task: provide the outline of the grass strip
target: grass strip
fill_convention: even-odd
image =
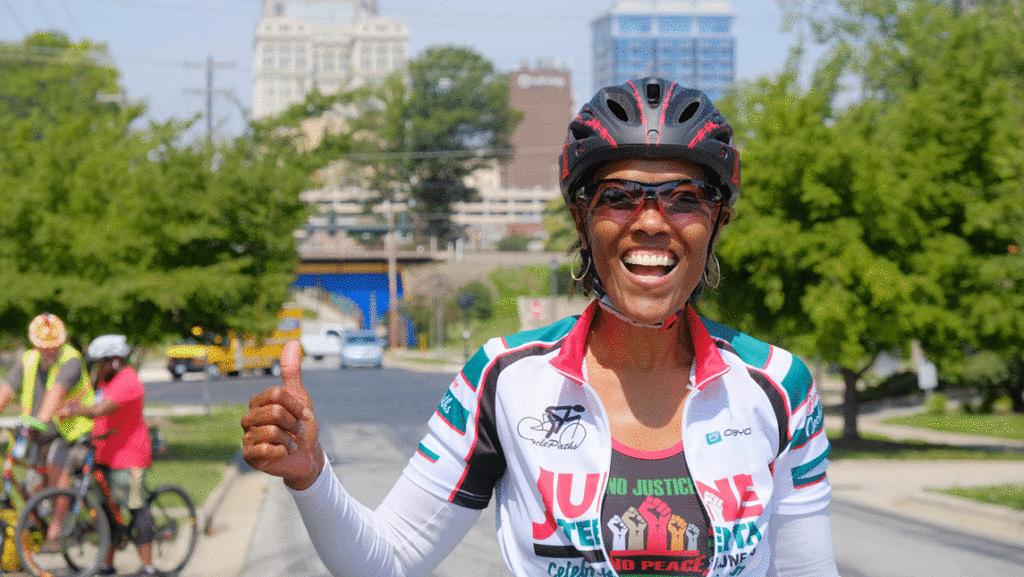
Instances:
[[[829,429],[826,433],[830,439],[831,451],[829,456],[830,460],[847,459],[933,460],[1024,460],[1024,452],[1010,449],[1004,450],[980,449],[931,443],[917,440],[896,441],[884,436],[862,432],[859,440],[842,439],[842,431]]]
[[[1020,511],[1024,511],[1024,485],[1017,485],[1008,484],[986,487],[962,488],[953,488],[936,491],[957,497],[969,499],[983,503],[998,505]]]
[[[957,414],[941,415],[929,414],[914,415],[888,418],[883,423],[925,428],[941,431],[1020,440],[1024,440],[1024,415],[1010,414],[977,415]]]
[[[246,411],[246,406],[239,404],[213,407],[209,416],[201,414],[197,415],[147,417],[147,422],[150,426],[157,425],[164,436],[166,449],[165,453],[155,458],[147,474],[148,485],[152,488],[169,483],[178,484],[191,496],[197,507],[202,505],[221,481],[228,465],[240,448],[242,430],[239,421]]]

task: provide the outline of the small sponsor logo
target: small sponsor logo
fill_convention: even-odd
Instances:
[[[723,432],[723,436],[727,437],[734,436],[748,436],[752,434],[752,428],[747,428],[745,429],[727,429]]]
[[[718,443],[727,437],[748,436],[752,434],[752,428],[746,428],[744,429],[726,429],[722,431],[714,431],[705,435],[707,443],[711,445]]]

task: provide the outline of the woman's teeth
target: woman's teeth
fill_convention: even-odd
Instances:
[[[655,255],[651,254],[630,254],[623,257],[623,262],[627,264],[643,266],[673,266],[676,262],[675,258],[666,254]]]

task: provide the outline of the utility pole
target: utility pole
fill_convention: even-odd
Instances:
[[[223,63],[214,61],[212,56],[208,56],[206,63],[187,62],[183,65],[187,68],[206,68],[206,89],[184,89],[185,93],[190,94],[205,95],[206,99],[206,137],[208,142],[212,142],[213,124],[213,96],[215,92],[224,95],[233,96],[233,92],[226,90],[215,90],[213,87],[213,72],[215,68],[234,68],[236,64],[232,61]]]
[[[387,222],[387,230],[385,241],[387,255],[389,298],[388,320],[390,349],[394,350],[398,348],[398,327],[397,308],[398,304],[397,289],[397,268],[394,208],[393,203],[389,200],[384,200]]]

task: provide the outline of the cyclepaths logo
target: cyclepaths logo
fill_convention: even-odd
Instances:
[[[586,409],[582,405],[548,406],[541,418],[525,417],[518,422],[517,431],[519,436],[531,442],[534,446],[567,450],[574,450],[580,447],[587,435],[586,428],[580,421]]]

